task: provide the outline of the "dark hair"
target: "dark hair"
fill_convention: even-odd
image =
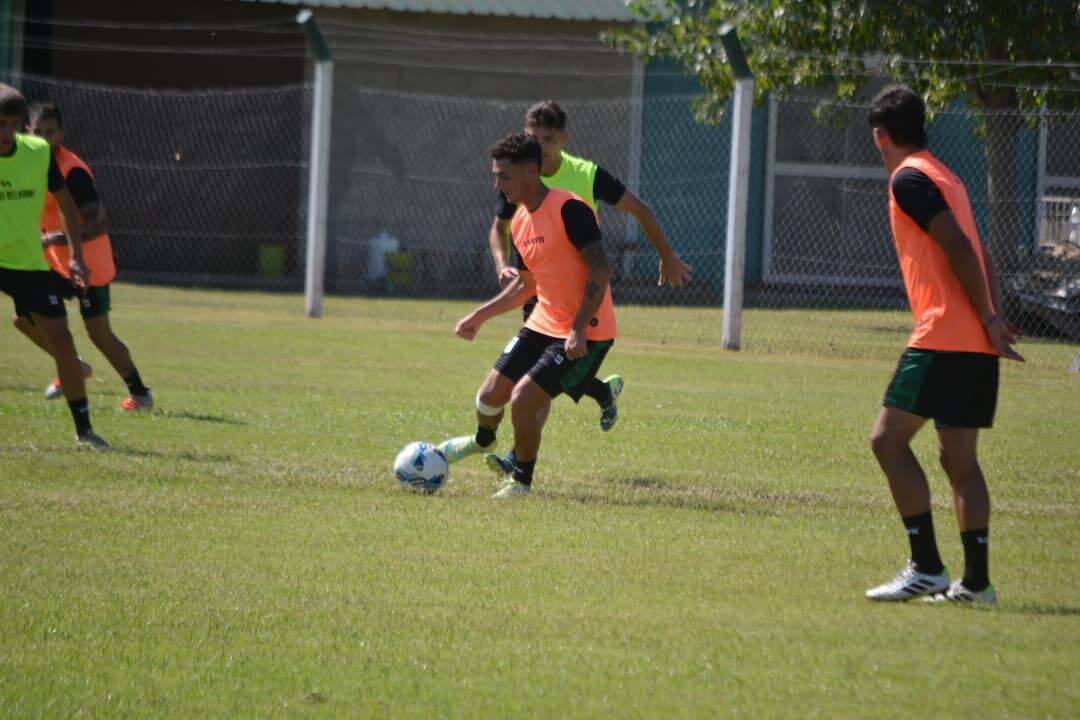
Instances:
[[[25,115],[27,103],[25,99],[21,93],[13,87],[6,84],[0,83],[0,116],[10,117],[11,116],[18,116],[21,118]]]
[[[58,127],[62,129],[63,125],[62,120],[61,113],[58,107],[52,102],[38,102],[31,105],[29,111],[31,122],[35,124],[40,120],[51,120],[55,121]]]
[[[901,85],[887,88],[881,92],[873,99],[868,115],[868,122],[871,127],[884,129],[894,144],[901,146],[913,146],[924,149],[928,143],[925,128],[925,104],[920,96],[908,87]]]
[[[566,114],[556,102],[548,100],[536,103],[526,111],[526,127],[539,127],[564,131],[566,126]]]
[[[542,163],[542,149],[540,143],[530,134],[522,132],[509,135],[494,145],[490,150],[491,157],[495,160],[507,159],[514,164],[533,162],[539,167]]]

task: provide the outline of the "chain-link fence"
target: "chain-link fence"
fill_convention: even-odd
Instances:
[[[64,109],[69,145],[91,165],[107,205],[121,279],[202,286],[298,289],[302,286],[311,89],[308,85],[222,91],[159,92],[22,77],[22,85],[31,100],[52,99]],[[521,127],[526,103],[339,86],[335,88],[326,288],[332,293],[443,298],[484,298],[498,289],[486,242],[495,204],[487,148],[502,136]],[[769,323],[756,320],[765,309],[906,309],[888,223],[886,174],[869,135],[863,106],[832,111],[824,123],[814,116],[818,98],[795,98],[755,108],[754,113],[743,348],[819,348],[805,313],[775,313]],[[694,284],[683,289],[656,288],[656,254],[633,220],[604,205],[598,212],[613,269],[616,304],[657,307],[685,305],[703,308],[688,319],[696,327],[679,330],[670,312],[635,313],[634,324],[620,323],[623,336],[692,338],[719,345],[731,127],[695,124],[686,95],[646,96],[642,99],[567,101],[569,152],[594,159],[651,205],[675,250],[694,267]],[[997,257],[1016,315],[1034,332],[1080,339],[1080,122],[1080,114],[1049,113],[1017,119],[1014,182],[1008,202],[987,199],[987,157],[976,117],[962,108],[936,114],[929,128],[930,148],[965,181],[984,241],[994,228],[1007,228],[1006,257]],[[902,343],[905,321],[898,312],[887,324]]]
[[[301,287],[310,113],[310,87],[305,85],[205,91],[165,91],[70,82],[26,74],[17,78],[28,101],[53,101],[61,108],[67,145],[91,167],[102,195],[121,280],[222,287]]]

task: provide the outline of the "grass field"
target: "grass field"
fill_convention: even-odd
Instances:
[[[187,291],[119,285],[114,288],[114,327],[131,348],[159,406],[151,416],[115,412],[125,389],[78,327],[76,341],[97,372],[88,384],[96,429],[116,448],[109,454],[77,452],[63,402],[46,403],[40,393],[53,372],[48,360],[8,327],[0,339],[0,718],[182,718],[297,717],[443,718],[975,717],[1077,717],[1080,702],[1080,375],[1066,371],[1078,346],[1025,341],[1026,365],[1005,364],[996,427],[982,436],[981,453],[994,504],[990,571],[1001,596],[996,610],[868,603],[861,593],[899,570],[907,555],[906,539],[866,439],[905,336],[903,313],[747,313],[744,352],[728,353],[696,340],[701,327],[716,323],[717,311],[622,308],[619,320],[626,333],[604,365],[627,378],[618,427],[603,435],[594,405],[557,400],[546,431],[533,496],[522,502],[493,502],[496,483],[475,459],[454,466],[447,486],[434,497],[405,493],[391,476],[392,456],[405,442],[472,432],[474,390],[517,325],[512,317],[496,320],[470,345],[451,334],[467,303],[329,298],[322,320],[306,319],[296,296]],[[915,446],[931,477],[939,542],[954,575],[962,574],[962,553],[931,431],[922,432]],[[822,345],[802,354],[778,344],[755,348],[754,334],[782,337],[792,322]],[[633,335],[634,327],[664,327],[663,333]]]

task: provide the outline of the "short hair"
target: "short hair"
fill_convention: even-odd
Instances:
[[[0,116],[10,117],[11,116],[17,116],[21,118],[25,115],[27,104],[25,99],[19,91],[10,85],[0,83]]]
[[[925,104],[922,98],[907,86],[900,85],[887,88],[879,93],[873,100],[868,115],[868,122],[871,127],[884,129],[894,144],[902,146],[914,146],[918,148],[926,148],[927,138],[925,127]]]
[[[490,156],[495,160],[508,160],[513,164],[534,163],[539,167],[542,163],[542,149],[538,140],[530,134],[523,132],[508,135],[490,148]]]
[[[526,112],[526,127],[538,127],[565,131],[567,115],[556,102],[549,100],[545,100],[532,105]]]
[[[54,120],[59,128],[63,128],[62,118],[60,110],[53,102],[38,102],[31,105],[29,111],[30,119],[32,124],[36,124],[38,120]]]

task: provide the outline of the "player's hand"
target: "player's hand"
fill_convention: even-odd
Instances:
[[[1024,358],[1012,346],[1020,338],[1020,332],[1018,328],[999,315],[994,315],[985,326],[988,337],[1001,356],[1015,361],[1024,362]]]
[[[659,276],[657,285],[662,287],[665,282],[672,287],[681,287],[692,280],[692,276],[693,268],[686,263],[685,264],[677,254],[673,253],[667,258],[661,257],[659,265]]]
[[[87,270],[81,259],[73,257],[69,262],[68,268],[70,275],[70,280],[73,286],[81,293],[85,294],[87,287]]]
[[[585,334],[582,330],[573,329],[565,341],[564,346],[564,353],[567,358],[571,360],[575,360],[585,356],[587,351],[587,346]]]
[[[455,329],[455,334],[465,340],[472,341],[478,332],[483,322],[478,320],[475,313],[471,313],[457,322]]]
[[[516,268],[505,266],[498,271],[497,278],[500,288],[504,288],[511,284],[515,280],[520,276]]]

